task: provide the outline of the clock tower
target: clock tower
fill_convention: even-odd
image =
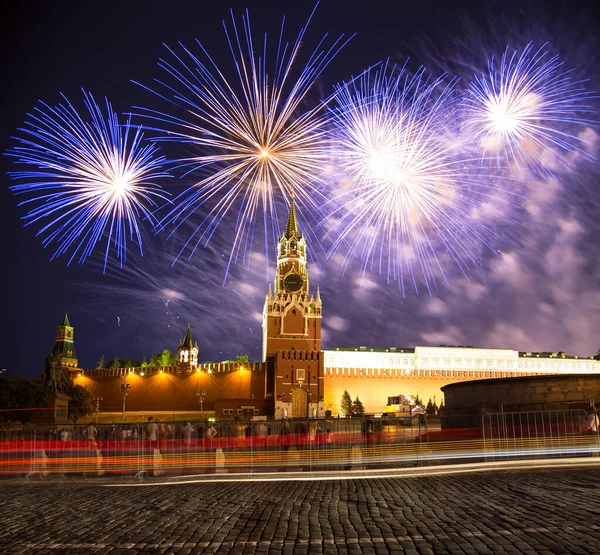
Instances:
[[[315,416],[323,394],[323,359],[321,351],[321,330],[322,304],[318,287],[315,295],[311,295],[307,270],[307,244],[298,227],[294,198],[292,194],[289,214],[285,230],[278,243],[277,265],[273,290],[270,285],[263,310],[263,361],[267,363],[267,375],[266,394],[275,400],[275,417],[306,417]]]

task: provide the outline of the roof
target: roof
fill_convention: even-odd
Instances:
[[[285,238],[288,239],[293,236],[300,238],[301,236],[298,228],[294,197],[293,193],[292,193],[288,218],[284,235]]]
[[[381,347],[372,347],[360,346],[356,347],[352,346],[345,346],[343,347],[336,347],[332,349],[324,349],[327,351],[355,352],[379,352],[402,353],[415,353],[415,348]]]
[[[586,357],[582,357],[575,355],[566,355],[563,351],[553,352],[527,352],[519,351],[519,357],[526,358],[549,358],[572,359],[583,359],[581,360],[589,359],[593,359],[595,356]]]
[[[63,326],[65,326],[72,327],[68,318],[68,315],[66,311],[65,314],[64,319],[62,325]]]
[[[181,347],[193,347],[194,343],[193,338],[191,332],[191,327],[189,323],[187,329],[187,330],[185,335],[180,344]]]

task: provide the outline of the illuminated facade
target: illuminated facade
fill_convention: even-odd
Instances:
[[[148,411],[197,411],[201,391],[203,407],[221,418],[267,415],[282,418],[323,417],[329,409],[333,415],[339,414],[342,395],[346,389],[353,399],[359,397],[368,413],[384,413],[389,397],[403,395],[419,396],[425,403],[430,399],[443,402],[442,387],[455,382],[493,378],[561,374],[600,374],[600,352],[588,358],[568,356],[562,352],[526,353],[508,349],[492,349],[458,346],[419,346],[412,348],[378,348],[362,347],[321,350],[321,326],[323,306],[319,290],[311,294],[307,266],[307,244],[298,227],[295,205],[292,198],[286,228],[278,243],[277,264],[273,288],[269,287],[263,310],[263,361],[242,365],[230,363],[204,364],[198,362],[198,344],[193,340],[190,325],[178,348],[178,366],[164,368],[99,369],[88,371],[77,370],[73,340],[73,330],[67,318],[58,329],[54,355],[62,357],[62,367],[71,371],[75,378],[105,400],[105,410],[120,406],[120,384],[126,379],[132,386],[127,401],[129,410]]]

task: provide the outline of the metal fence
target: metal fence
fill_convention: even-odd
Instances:
[[[540,456],[598,455],[599,450],[598,431],[591,433],[584,429],[587,415],[581,411],[557,411],[541,413],[508,413],[484,415],[482,425],[448,428],[438,419],[429,419],[425,416],[352,419],[222,421],[217,422],[201,421],[162,422],[138,424],[45,425],[27,426],[3,436],[0,445],[0,474],[18,474],[32,476],[55,474],[104,475],[118,473],[142,477],[147,475],[209,473],[236,473],[329,470],[395,467]]]
[[[583,410],[559,410],[555,411],[505,412],[483,415],[483,427],[485,460],[561,457],[598,456],[600,443],[597,412],[587,412]]]

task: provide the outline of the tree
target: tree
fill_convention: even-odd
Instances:
[[[425,410],[426,414],[431,415],[435,414],[433,402],[432,401],[430,397],[427,404]]]
[[[172,353],[168,350],[164,349],[162,352],[151,357],[150,363],[147,365],[150,367],[155,367],[176,366],[178,361],[177,355]]]
[[[120,361],[118,357],[115,357],[111,362],[109,365],[109,368],[112,369],[117,369],[121,367],[120,365]]]
[[[148,364],[146,355],[144,355],[142,356],[141,367],[144,368],[148,367]]]
[[[352,414],[352,401],[350,395],[347,390],[344,390],[341,401],[341,413],[346,417],[350,417]]]
[[[23,424],[28,422],[34,417],[41,416],[44,412],[30,409],[43,409],[48,407],[48,389],[38,380],[33,380],[29,381],[17,375],[11,375],[9,376],[0,376],[0,422],[3,429],[8,429],[12,422],[19,422]]]
[[[119,367],[124,368],[137,368],[141,366],[140,361],[130,358],[121,358],[119,359],[121,366]]]
[[[362,403],[358,397],[356,397],[356,398],[352,404],[351,410],[352,412],[352,416],[364,416],[365,412],[363,403]]]
[[[442,413],[442,412],[444,409],[444,403],[445,402],[441,401],[438,411],[438,413]]]
[[[240,355],[236,356],[235,360],[235,364],[238,365],[247,365],[249,361],[248,355],[246,354],[242,355]]]
[[[103,369],[104,367],[104,354],[102,354],[100,359],[97,364],[97,369]]]
[[[95,411],[95,399],[92,393],[88,389],[81,385],[72,383],[67,393],[71,398],[68,409],[68,417],[75,425],[78,419],[93,414]]]
[[[420,406],[422,406],[422,401],[417,392],[417,395],[415,397],[415,405]]]

